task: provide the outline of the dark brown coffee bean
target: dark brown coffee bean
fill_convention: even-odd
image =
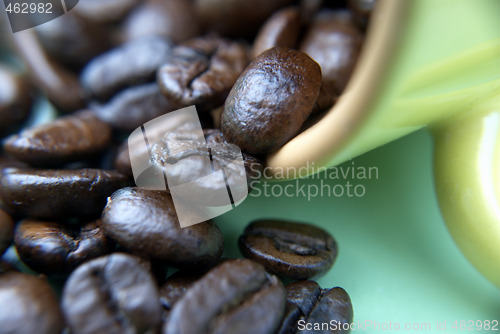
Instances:
[[[345,290],[339,287],[334,287],[336,288],[322,290],[321,294],[317,297],[317,301],[308,315],[306,315],[304,325],[305,329],[302,330],[299,328],[296,333],[299,334],[328,333],[339,334],[346,334],[350,333],[350,329],[353,319],[353,310],[351,301],[349,296]],[[330,325],[328,329],[319,331],[313,326],[316,324],[321,324],[323,323],[329,323]]]
[[[307,315],[309,315],[312,309],[318,300],[318,297],[322,291],[319,285],[313,281],[299,281],[288,284],[286,287],[287,297],[285,312],[280,328],[277,333],[280,334],[296,334],[299,320],[304,320]]]
[[[17,252],[24,263],[33,270],[37,272],[49,275],[63,275],[70,272],[83,262],[106,254],[112,251],[114,247],[113,242],[107,238],[101,230],[99,221],[95,221],[82,226],[67,226],[60,223],[52,222],[45,222],[28,219],[22,221],[16,226],[15,237],[15,244]]]
[[[317,15],[302,42],[300,49],[316,61],[321,67],[323,79],[320,95],[318,98],[318,108],[321,110],[328,108],[334,103],[336,99],[343,91],[354,69],[361,47],[363,39],[362,35],[356,26],[349,20],[350,16],[343,11],[336,11],[324,10]]]
[[[136,85],[155,81],[157,69],[169,59],[171,48],[171,43],[166,39],[156,36],[146,36],[127,43],[95,58],[86,66],[82,73],[81,78],[82,85],[92,96],[102,100],[106,100],[114,94],[122,89]]]
[[[178,109],[177,105],[169,101],[160,91],[156,82],[129,88],[117,94],[106,104],[91,104],[91,109],[95,111],[98,117],[115,128],[120,130],[129,131],[133,130],[148,121],[174,110]]]
[[[12,218],[5,211],[0,208],[0,256],[5,252],[10,245],[12,241],[14,232],[14,222]]]
[[[260,29],[253,45],[252,53],[253,59],[263,52],[271,48],[278,46],[283,46],[295,48],[297,46],[302,24],[301,20],[299,7],[291,7],[280,10],[271,16]]]
[[[237,145],[250,153],[268,153],[277,150],[293,137],[300,129],[302,125],[312,111],[318,95],[321,83],[321,71],[319,65],[305,54],[299,51],[283,47],[276,47],[263,53],[252,62],[241,75],[233,87],[225,103],[225,108],[221,119],[222,131],[227,140]]]
[[[42,170],[30,169],[26,170],[10,168],[0,172],[0,199],[8,210],[16,215],[52,219],[62,217],[69,217],[92,216],[100,213],[106,204],[106,198],[118,189],[126,185],[127,179],[117,172],[94,169],[66,170]]]
[[[17,49],[18,54],[22,59],[28,69],[29,75],[36,84],[47,96],[55,105],[65,111],[72,111],[81,109],[85,106],[84,99],[84,92],[80,85],[77,77],[72,73],[63,68],[52,60],[47,54],[43,48],[36,34],[33,30],[26,30],[14,35],[13,39]]]
[[[117,153],[114,162],[114,168],[119,172],[123,174],[131,177],[133,175],[130,158],[128,143],[126,139],[118,148]],[[138,145],[137,149],[143,149],[147,150],[147,147],[144,147],[144,145]],[[139,155],[143,155],[142,151]]]
[[[134,7],[142,2],[142,0],[108,0],[104,1],[100,0],[87,0],[83,1],[80,1],[74,9],[74,13],[92,22],[105,23],[116,22],[122,20]]]
[[[310,24],[310,23],[316,15],[316,14],[321,8],[323,6],[324,0],[300,0],[300,6],[301,16],[303,21],[306,25]]]
[[[355,22],[363,29],[367,27],[370,16],[376,4],[376,0],[348,0],[348,5],[352,12],[354,17]]]
[[[64,287],[62,297],[62,310],[72,333],[77,334],[127,334],[146,333],[151,334],[156,333],[160,324],[161,311],[158,299],[158,291],[151,274],[142,267],[138,259],[129,255],[117,253],[95,259],[85,263],[79,267],[71,274]]]
[[[227,143],[219,130],[205,130],[206,138],[198,136],[198,128],[184,125],[167,134],[151,146],[151,164],[161,170],[165,170],[168,177],[168,183],[170,187],[189,183],[193,186],[189,187],[187,197],[192,198],[192,190],[195,185],[197,190],[201,190],[200,194],[212,193],[217,194],[227,194],[227,184],[231,187],[232,198],[234,202],[240,202],[248,193],[248,184],[254,179],[248,179],[247,172],[253,177],[262,169],[257,160],[248,156],[246,163],[242,158],[240,149],[233,144]],[[224,205],[226,199],[219,196],[207,197],[202,194],[197,202],[212,206]],[[213,172],[224,171],[225,177]],[[178,188],[178,194],[182,194]],[[245,165],[245,169],[240,168]],[[214,177],[206,177],[210,175]]]
[[[174,48],[172,58],[158,70],[158,82],[161,90],[168,99],[183,106],[197,105],[199,111],[207,111],[222,104],[235,81],[248,63],[248,59],[246,49],[241,43],[233,42],[214,36],[205,36],[187,42]]]
[[[127,18],[124,24],[124,28],[125,40],[130,40],[142,37],[148,35],[155,35],[162,36],[171,40],[177,44],[188,39],[198,36],[201,30],[198,16],[195,10],[193,2],[182,0],[151,0],[142,4],[131,13]]]
[[[196,0],[195,4],[198,12],[207,29],[215,31],[222,35],[236,37],[245,37],[249,38],[253,37],[263,22],[274,12],[280,8],[293,4],[293,0],[273,0],[275,1],[262,0]]]
[[[36,27],[36,31],[44,48],[51,56],[70,68],[79,69],[96,56],[104,52],[111,47],[111,41],[109,35],[105,30],[106,28],[101,25],[96,24],[76,15],[71,11],[55,20],[50,21]]]
[[[277,277],[268,274],[261,265],[251,261],[242,259],[227,260],[210,271],[195,283],[173,307],[168,321],[164,327],[163,333],[240,333],[273,333],[278,328],[285,306],[285,290]]]
[[[169,277],[166,281],[161,287],[159,291],[160,297],[160,303],[162,306],[163,316],[165,320],[176,302],[179,300],[194,283],[203,276],[203,273],[190,270],[183,269],[178,271]]]
[[[276,220],[262,220],[254,222],[247,226],[243,234],[239,239],[239,247],[244,256],[262,264],[272,273],[293,279],[299,280],[322,276],[332,267],[337,255],[337,244],[331,235],[323,229],[307,224]]]
[[[0,258],[0,274],[11,271],[18,271],[17,268],[10,263]]]
[[[248,183],[250,188],[253,181],[257,180],[261,177],[263,172],[264,166],[263,162],[259,159],[245,152],[242,152],[243,160],[244,165],[246,173]],[[219,151],[219,155],[222,156],[224,155],[224,148],[228,143],[224,137],[222,132],[217,129],[205,129],[204,133],[207,143],[215,152]],[[213,157],[216,155],[212,155],[212,159]]]
[[[30,115],[31,99],[29,86],[25,78],[6,67],[0,64],[0,135],[7,130],[12,130],[13,127],[18,125],[22,122]]]
[[[111,127],[107,124],[101,121],[93,112],[83,111],[60,118],[52,122],[23,131],[19,134],[11,136],[4,144],[4,148],[6,152],[17,159],[35,166],[43,167],[50,166],[55,166],[82,159],[104,150],[110,142],[111,138]]]
[[[106,234],[130,251],[144,257],[158,260],[170,265],[181,267],[207,267],[217,262],[223,252],[223,237],[218,227],[210,221],[183,228],[180,227],[177,216],[171,196],[167,192],[146,190],[141,188],[124,188],[114,193],[110,198],[103,213],[103,228]]]
[[[0,305],[2,305],[2,310],[0,313],[0,331],[3,333],[31,333],[48,334],[61,333],[64,327],[64,322],[55,293],[45,280],[34,276],[13,271],[9,271],[0,274]]]

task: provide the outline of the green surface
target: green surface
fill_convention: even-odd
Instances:
[[[352,299],[355,315],[355,322],[376,321],[380,326],[398,323],[403,327],[407,323],[430,323],[430,330],[395,331],[370,328],[356,330],[352,333],[394,332],[401,333],[496,333],[497,331],[477,331],[452,329],[453,322],[464,320],[491,320],[500,318],[500,291],[476,271],[455,245],[445,226],[439,210],[433,184],[431,135],[424,131],[420,131],[343,164],[344,169],[349,166],[378,168],[379,178],[370,180],[347,179],[333,180],[328,178],[294,181],[279,184],[283,186],[290,184],[294,187],[325,184],[330,185],[350,183],[364,185],[366,192],[364,197],[338,197],[318,196],[308,200],[305,196],[282,197],[249,197],[237,208],[216,219],[226,238],[226,256],[241,256],[237,248],[237,239],[248,222],[260,218],[281,218],[312,223],[330,231],[339,244],[339,254],[336,262],[329,273],[317,281],[324,287],[341,286],[347,290]],[[447,321],[447,331],[437,331],[436,324]]]

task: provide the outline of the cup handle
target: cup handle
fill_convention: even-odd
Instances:
[[[434,137],[434,174],[436,190],[441,211],[447,227],[455,242],[466,257],[487,279],[500,288],[500,94],[478,106],[465,115],[435,126],[431,130]]]

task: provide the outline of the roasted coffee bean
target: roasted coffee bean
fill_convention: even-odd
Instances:
[[[342,93],[348,82],[354,69],[361,47],[363,39],[362,35],[357,27],[351,22],[350,17],[345,11],[338,11],[324,10],[317,15],[314,20],[302,42],[300,49],[316,61],[321,67],[323,79],[320,95],[317,103],[320,110],[328,108],[333,104],[338,96]]]
[[[223,236],[219,229],[213,222],[209,221],[183,228],[180,227],[172,199],[168,193],[163,191],[153,191],[140,188],[124,188],[114,193],[110,198],[103,213],[103,228],[106,233],[126,249],[140,256],[161,261],[167,264],[180,267],[207,267],[217,262],[223,252]]]
[[[0,172],[0,200],[11,213],[17,216],[26,216],[50,219],[64,217],[92,216],[100,213],[106,204],[106,198],[118,189],[127,184],[127,179],[117,172],[94,169],[66,170],[45,170],[8,168]]]
[[[50,21],[36,27],[36,31],[45,50],[55,59],[67,66],[73,69],[79,69],[96,56],[104,52],[111,47],[111,41],[103,26],[88,21],[83,18],[76,15],[71,11],[55,20]]]
[[[102,121],[92,112],[86,111],[76,113],[66,116],[49,123],[29,129],[23,131],[19,134],[11,136],[4,144],[4,148],[6,152],[17,159],[34,166],[43,167],[60,165],[85,158],[104,150],[110,142],[111,138],[111,127]]]
[[[14,222],[12,218],[5,211],[0,208],[0,257],[10,245],[12,241],[13,237],[14,229]]]
[[[18,271],[12,264],[0,258],[0,274],[11,271]]]
[[[277,332],[278,334],[333,333],[349,333],[351,324],[353,319],[353,311],[351,301],[346,291],[339,287],[328,289],[321,289],[317,283],[312,281],[297,281],[286,286],[287,298],[285,314],[280,328]],[[320,327],[322,323],[329,323],[328,328]],[[299,321],[303,324],[306,329],[299,329]]]
[[[150,334],[157,333],[160,324],[161,310],[158,298],[158,291],[154,281],[149,272],[142,267],[138,259],[130,255],[119,253],[115,253],[110,255],[98,258],[85,263],[77,268],[70,276],[64,287],[62,297],[62,309],[72,334],[127,334],[146,333]]]
[[[155,81],[157,69],[169,59],[172,45],[169,41],[161,37],[155,36],[147,36],[131,41],[93,59],[84,69],[81,76],[81,81],[83,86],[92,96],[102,100],[106,100],[114,94],[122,89],[136,85]]]
[[[152,165],[165,171],[168,178],[169,187],[180,185],[188,183],[195,185],[197,190],[201,190],[198,202],[211,206],[225,205],[225,198],[219,196],[207,197],[203,194],[212,193],[216,194],[227,193],[227,186],[230,185],[233,202],[240,202],[248,193],[247,183],[253,181],[247,178],[247,170],[240,168],[244,165],[252,177],[259,172],[260,165],[255,160],[247,159],[247,164],[243,161],[240,149],[233,144],[227,143],[219,130],[205,130],[205,134],[210,132],[206,139],[198,135],[198,129],[186,124],[169,133],[153,144],[150,149]],[[186,196],[193,200],[192,187],[188,187]],[[219,172],[224,171],[225,178]],[[176,193],[182,195],[178,188]]]
[[[31,99],[29,85],[23,76],[17,74],[8,68],[0,64],[0,136],[4,131],[8,130],[24,121],[30,115]]]
[[[262,0],[196,0],[195,4],[198,12],[205,25],[207,30],[213,30],[225,36],[240,37],[245,37],[249,38],[253,37],[263,22],[275,11],[293,3],[293,0],[273,0],[275,1]]]
[[[207,111],[222,104],[235,81],[248,63],[248,59],[246,50],[242,43],[233,42],[211,35],[188,41],[174,48],[172,58],[158,70],[158,82],[161,90],[168,99],[183,106],[188,106],[196,104],[199,110]]]
[[[101,230],[99,221],[95,221],[82,226],[69,226],[54,222],[47,222],[27,219],[20,222],[16,227],[15,235],[14,239],[17,252],[20,258],[28,267],[37,272],[49,275],[63,275],[70,272],[83,262],[106,254],[112,251],[114,247],[113,242],[108,238],[104,234]]]
[[[96,113],[98,117],[115,128],[120,130],[129,131],[133,130],[148,121],[171,111],[178,109],[178,106],[168,100],[160,91],[156,83],[152,83],[129,88],[114,96],[113,99],[106,104],[101,104],[95,103],[90,106]]]
[[[301,17],[304,23],[304,24],[308,25],[313,19],[316,15],[316,14],[321,8],[323,6],[324,0],[300,0],[300,5]]]
[[[32,79],[37,85],[55,105],[65,111],[72,111],[81,109],[85,106],[84,99],[84,92],[76,76],[62,67],[51,59],[45,51],[34,31],[30,29],[14,34],[13,38],[19,55],[24,62]]]
[[[13,271],[9,271],[0,274],[0,305],[2,305],[0,315],[0,331],[3,333],[31,333],[48,334],[61,333],[64,327],[64,322],[56,295],[47,282],[43,279],[34,276]]]
[[[169,277],[166,281],[161,287],[159,291],[160,297],[160,304],[162,305],[163,317],[165,321],[174,305],[186,292],[198,279],[203,276],[203,273],[185,269],[178,271]]]
[[[112,23],[123,19],[134,7],[142,2],[142,0],[108,0],[104,1],[100,0],[87,0],[83,1],[80,1],[74,9],[75,14],[93,22],[104,23]]]
[[[297,134],[304,122],[313,110],[321,84],[321,71],[319,66],[307,55],[299,51],[283,47],[277,47],[264,52],[251,63],[241,75],[233,87],[225,103],[225,108],[221,118],[221,127],[226,139],[250,153],[268,153],[277,150]]]
[[[294,48],[297,46],[302,24],[299,7],[291,7],[280,10],[271,16],[260,29],[253,45],[252,53],[253,59],[263,52],[271,48],[278,46],[284,46]]]
[[[355,22],[362,28],[366,28],[368,24],[369,18],[376,4],[376,0],[348,0],[348,5],[352,12],[354,17]]]
[[[318,297],[322,291],[319,285],[313,281],[297,281],[287,285],[286,287],[287,299],[284,317],[280,329],[276,332],[279,334],[296,334],[299,320],[304,320],[307,315],[309,315],[312,309],[318,300]]]
[[[168,320],[163,329],[163,333],[240,333],[274,333],[283,315],[285,304],[285,290],[277,277],[268,274],[261,265],[251,261],[242,259],[227,260],[211,270],[195,283],[191,287],[174,305]]]
[[[142,37],[148,35],[158,35],[169,39],[176,43],[179,43],[188,39],[196,37],[201,31],[198,16],[193,3],[194,2],[182,0],[151,0],[142,4],[129,15],[124,24],[124,28],[125,40],[130,40]]]
[[[334,287],[336,288],[322,290],[321,294],[317,297],[317,301],[311,311],[305,317],[305,324],[312,324],[306,327],[304,330],[297,330],[297,334],[330,333],[339,334],[343,333],[346,334],[350,333],[350,329],[353,319],[353,307],[349,296],[345,290],[339,287]],[[314,324],[321,324],[324,323],[333,324],[328,330],[317,331]],[[308,331],[307,327],[312,328]]]
[[[239,239],[239,247],[244,256],[262,264],[271,272],[284,277],[299,280],[322,276],[332,267],[337,255],[337,244],[331,235],[323,229],[307,224],[276,220],[262,220],[254,222],[247,226],[243,234]]]
[[[258,158],[251,155],[245,152],[242,152],[244,166],[245,168],[247,179],[250,188],[253,181],[257,180],[261,177],[263,172],[264,166],[263,162]],[[215,152],[219,151],[219,156],[225,156],[224,148],[228,143],[224,137],[222,132],[217,129],[205,129],[204,132],[205,138],[207,143]],[[218,155],[212,155],[212,159]]]

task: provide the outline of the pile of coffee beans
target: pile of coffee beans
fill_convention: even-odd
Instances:
[[[242,151],[249,188],[264,166],[265,155],[276,151],[303,130],[306,119],[329,109],[342,93],[354,68],[375,0],[85,0],[66,14],[37,28],[3,36],[0,63],[0,251],[0,332],[9,333],[309,333],[299,323],[337,323],[321,332],[347,333],[354,314],[349,295],[340,287],[322,289],[314,280],[329,272],[337,256],[337,242],[328,232],[311,224],[276,220],[251,221],[237,241],[243,258],[231,259],[223,257],[224,234],[212,220],[181,229],[170,192],[134,187],[130,157],[146,147],[128,149],[128,135],[148,121],[187,106],[195,105],[204,131],[203,149],[183,152],[190,128],[167,139],[179,142],[166,150],[162,142],[151,143],[150,164],[172,164],[179,183],[233,160],[235,143]],[[48,101],[56,116],[40,124],[40,101]],[[190,165],[189,157],[203,156],[209,149],[212,165]],[[221,185],[205,183],[199,185],[209,189]]]

